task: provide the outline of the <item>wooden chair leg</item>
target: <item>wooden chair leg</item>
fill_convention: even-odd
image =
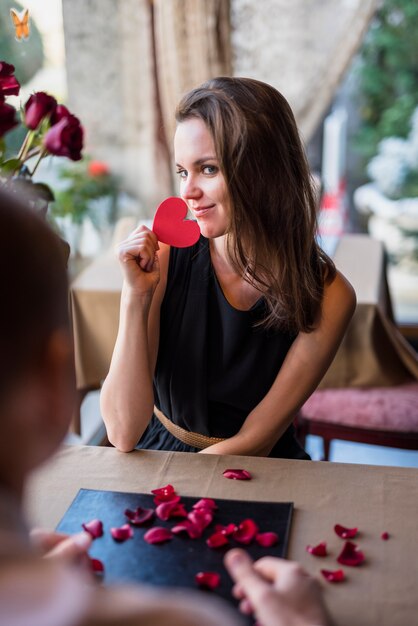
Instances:
[[[323,460],[325,461],[329,461],[330,450],[331,440],[327,438],[323,437],[323,444],[324,456]]]

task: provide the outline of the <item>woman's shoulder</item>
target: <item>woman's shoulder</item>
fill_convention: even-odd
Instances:
[[[330,299],[337,301],[339,303],[339,307],[344,310],[347,314],[352,315],[356,307],[357,300],[356,297],[356,293],[353,287],[346,277],[338,270],[336,270],[335,275],[329,280],[325,279],[324,290],[324,302]]]

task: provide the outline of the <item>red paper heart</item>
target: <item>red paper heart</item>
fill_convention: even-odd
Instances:
[[[185,220],[187,213],[187,205],[181,198],[175,197],[169,197],[161,203],[157,209],[154,219],[152,229],[159,241],[179,248],[189,247],[197,242],[200,236],[200,230],[196,221],[190,220]]]

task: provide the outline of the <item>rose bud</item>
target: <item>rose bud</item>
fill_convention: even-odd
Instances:
[[[91,161],[88,166],[88,174],[93,177],[95,177],[104,176],[109,174],[109,168],[107,164],[101,161]]]
[[[51,116],[57,106],[55,98],[44,92],[36,92],[30,96],[25,106],[25,123],[28,128],[32,130],[35,130],[46,116]]]
[[[13,65],[4,62],[0,62],[0,97],[4,97],[19,94],[20,87],[19,83],[13,74],[14,74],[15,69]]]
[[[81,160],[81,151],[83,147],[83,129],[78,118],[71,114],[69,114],[51,127],[46,134],[44,140],[44,144],[49,153],[58,156],[65,156],[74,161]]]
[[[0,138],[8,131],[18,125],[18,121],[16,118],[16,111],[14,107],[5,103],[0,101]]]

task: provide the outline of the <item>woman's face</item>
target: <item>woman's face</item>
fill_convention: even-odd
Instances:
[[[202,235],[208,238],[215,238],[225,234],[229,224],[229,195],[224,177],[220,170],[213,139],[206,125],[201,119],[193,117],[179,123],[175,134],[174,145],[176,166],[180,181],[180,195],[198,222]]]

